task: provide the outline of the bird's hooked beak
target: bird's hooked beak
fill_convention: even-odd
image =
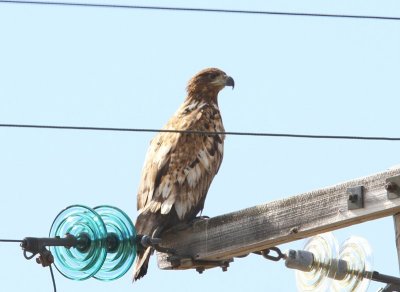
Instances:
[[[227,75],[225,82],[225,86],[232,86],[232,90],[233,89],[235,85],[234,80],[232,77],[228,76]]]

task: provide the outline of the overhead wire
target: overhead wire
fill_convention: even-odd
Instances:
[[[36,1],[0,0],[0,3],[35,5],[45,5],[68,6],[82,7],[103,8],[133,9],[142,10],[155,10],[164,11],[187,12],[200,12],[219,13],[242,14],[276,15],[285,16],[321,17],[340,18],[364,19],[387,20],[400,20],[400,17],[384,16],[362,15],[331,14],[319,13],[284,12],[274,11],[251,10],[231,9],[202,8],[180,7],[152,6],[131,5],[113,4],[91,3],[70,2],[50,1]]]
[[[188,130],[166,129],[133,128],[98,127],[74,126],[45,125],[20,124],[0,124],[0,127],[7,128],[24,128],[47,129],[70,130],[104,131],[125,132],[137,132],[158,133],[162,132],[167,133],[196,134],[194,135],[223,135],[246,136],[271,137],[292,138],[321,139],[330,139],[353,140],[364,140],[387,141],[400,141],[400,137],[365,136],[330,135],[318,135],[302,134],[280,133],[252,132],[242,132],[226,131],[222,132],[214,131],[202,131]]]
[[[47,1],[28,1],[6,0],[0,0],[0,3],[34,5],[48,5],[63,6],[80,7],[103,8],[131,9],[142,10],[174,11],[177,12],[198,12],[219,13],[242,14],[274,15],[281,16],[318,17],[357,19],[390,20],[399,21],[400,17],[383,16],[363,15],[330,14],[318,13],[283,12],[275,11],[247,10],[225,9],[201,8],[179,7],[149,6],[112,4],[90,3],[67,2]],[[229,131],[223,132],[200,131],[165,129],[128,128],[98,127],[70,126],[44,125],[20,124],[0,124],[0,127],[21,128],[49,129],[70,130],[110,131],[119,132],[150,132],[157,133],[161,132],[202,135],[226,135],[247,136],[270,137],[293,138],[320,139],[362,140],[385,141],[400,141],[400,137],[357,136],[335,135],[317,135],[301,134],[279,133],[245,132],[233,132]],[[52,268],[49,265],[54,292],[56,290],[56,285]],[[0,239],[0,242],[22,242],[22,240],[4,239]]]
[[[49,266],[51,277],[53,287],[53,291],[55,292],[57,291],[55,277],[54,278],[54,273],[52,267],[52,265],[49,265]]]
[[[73,6],[82,7],[110,8],[131,9],[154,10],[197,12],[229,13],[252,14],[276,15],[293,16],[327,17],[344,18],[368,19],[389,20],[400,20],[400,17],[375,16],[357,15],[330,14],[312,13],[281,12],[269,11],[247,10],[220,9],[200,8],[175,7],[153,6],[124,5],[116,4],[83,3],[75,2],[39,1],[0,0],[0,3],[20,4],[43,5]],[[248,136],[278,137],[289,138],[333,139],[362,140],[398,141],[400,141],[400,137],[357,136],[335,135],[317,135],[301,134],[279,133],[241,132],[214,132],[167,129],[124,128],[98,127],[68,126],[13,124],[0,124],[0,127],[38,128],[47,129],[80,130],[107,131],[144,132],[161,132],[180,133],[206,135],[218,135],[223,134],[227,135]]]
[[[52,282],[53,290],[55,292],[57,291],[55,277],[54,278],[54,274],[51,263],[49,266],[51,278]],[[25,240],[9,239],[0,239],[0,242],[17,243],[21,243]],[[30,257],[26,259],[30,259],[37,254],[33,254],[32,257]]]
[[[0,239],[0,242],[10,242],[14,243],[23,242],[23,240],[19,240],[9,239]]]

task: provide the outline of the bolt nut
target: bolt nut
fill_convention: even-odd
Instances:
[[[46,258],[48,262],[53,263],[54,262],[54,258],[52,254],[51,253],[47,254],[47,257]]]
[[[394,182],[389,182],[385,184],[385,187],[386,191],[390,192],[394,192],[398,189],[398,185]]]
[[[289,250],[288,257],[292,259],[295,259],[297,255],[296,251],[294,250]]]
[[[180,260],[179,259],[175,259],[170,261],[172,267],[175,268],[179,267],[181,264]]]
[[[223,272],[226,272],[229,266],[229,262],[224,262],[221,266]]]
[[[358,199],[358,195],[356,194],[350,194],[348,198],[349,201],[353,203],[357,202]]]
[[[205,268],[203,267],[197,267],[196,270],[199,274],[202,274],[204,272]]]

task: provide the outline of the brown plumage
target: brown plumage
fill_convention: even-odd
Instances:
[[[172,133],[159,133],[152,140],[146,156],[137,197],[137,208],[139,214],[135,225],[138,234],[153,236],[159,236],[161,232],[178,223],[191,221],[203,209],[204,203],[209,187],[221,164],[223,156],[223,144],[225,135],[207,135]],[[209,68],[201,71],[190,80],[187,87],[187,96],[184,102],[163,129],[199,131],[208,131],[225,132],[219,110],[217,97],[220,90],[227,86],[234,86],[234,81],[221,70],[214,68]],[[138,251],[134,274],[134,280],[138,280],[146,274],[150,255],[154,251],[149,247]]]

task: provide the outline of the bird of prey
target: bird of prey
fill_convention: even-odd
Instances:
[[[189,80],[187,87],[187,97],[178,110],[162,129],[168,130],[214,132],[219,132],[219,134],[209,134],[160,132],[151,141],[144,163],[141,180],[137,196],[137,202],[138,216],[135,225],[138,234],[157,237],[165,230],[179,223],[192,221],[203,208],[206,196],[211,183],[218,171],[223,157],[224,129],[218,105],[218,93],[226,86],[234,86],[234,80],[224,72],[216,68],[208,68],[201,71]],[[138,249],[136,265],[134,271],[134,281],[146,275],[150,256],[153,252],[151,247]]]

